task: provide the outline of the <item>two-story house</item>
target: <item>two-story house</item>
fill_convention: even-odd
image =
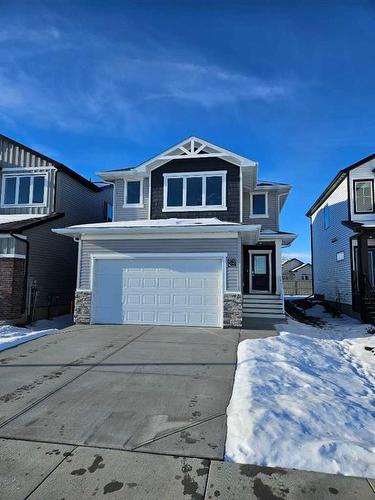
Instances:
[[[374,297],[375,283],[375,202],[374,197],[375,153],[340,171],[306,214],[310,218],[311,224],[312,254],[313,268],[313,284],[315,294],[328,302],[340,306],[344,312],[361,318],[365,321],[375,321]]]
[[[0,322],[14,322],[18,323],[68,312],[74,299],[76,268],[76,246],[74,242],[50,231],[62,224],[75,224],[109,220],[112,203],[112,185],[99,186],[89,181],[66,166],[3,135],[0,135]]]
[[[99,173],[103,179],[114,184],[114,221],[110,223],[74,226],[56,231],[77,239],[79,243],[78,256],[78,271],[75,314],[76,322],[207,326],[241,326],[243,317],[283,317],[281,262],[281,249],[293,241],[296,235],[279,230],[279,216],[290,189],[290,185],[258,181],[258,163],[196,137],[191,137],[136,167]]]

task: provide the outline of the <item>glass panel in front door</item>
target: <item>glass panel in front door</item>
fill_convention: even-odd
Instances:
[[[269,254],[251,254],[251,290],[254,291],[270,292],[270,286],[269,281],[270,277],[269,258]]]

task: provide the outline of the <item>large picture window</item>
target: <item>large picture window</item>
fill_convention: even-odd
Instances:
[[[373,180],[369,179],[367,180],[354,180],[353,184],[354,186],[354,213],[373,213],[374,211]]]
[[[226,171],[210,171],[208,172],[164,174],[164,206],[163,211],[216,210],[226,210]]]
[[[46,181],[46,175],[22,175],[17,176],[11,175],[3,175],[3,181],[1,203],[2,207],[9,206],[34,206],[45,205]]]

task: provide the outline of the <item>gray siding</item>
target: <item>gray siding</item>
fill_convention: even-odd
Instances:
[[[124,180],[120,179],[116,180],[115,184],[114,193],[114,220],[116,221],[137,220],[142,219],[140,220],[149,219],[149,180],[147,177],[143,182],[143,199],[144,207],[124,207]]]
[[[3,169],[13,169],[15,174],[20,173],[36,173],[40,174],[47,173],[47,183],[48,187],[47,196],[47,203],[45,207],[38,207],[0,208],[0,214],[20,214],[24,213],[37,214],[47,214],[53,211],[54,195],[54,181],[56,170],[51,163],[35,154],[34,154],[19,146],[11,143],[0,138],[0,167]],[[0,175],[0,193],[2,188],[2,175],[13,173],[9,171],[2,171]]]
[[[37,307],[47,307],[48,297],[53,296],[59,305],[69,304],[73,299],[74,291],[76,287],[77,245],[72,239],[52,232],[51,228],[60,228],[75,224],[79,224],[104,221],[104,201],[112,203],[112,188],[107,188],[100,192],[96,192],[91,190],[63,172],[58,172],[56,188],[57,192],[56,211],[63,212],[66,216],[23,232],[28,238],[30,243],[29,266],[29,282],[36,279],[38,288]]]
[[[332,301],[340,300],[341,303],[348,304],[352,303],[351,283],[350,238],[354,233],[349,229],[340,223],[348,219],[348,207],[347,180],[345,179],[329,197],[326,201],[314,214],[312,218],[312,239],[314,292],[318,294],[324,295],[327,300]],[[330,227],[324,230],[324,207],[327,203],[330,208]],[[336,253],[344,251],[344,260],[336,262]]]
[[[91,254],[118,253],[164,253],[169,252],[174,253],[213,252],[215,253],[226,252],[229,257],[236,258],[237,262],[237,267],[231,267],[227,268],[227,291],[240,291],[239,278],[239,267],[240,259],[238,238],[229,238],[213,239],[209,239],[164,239],[160,240],[154,239],[124,240],[104,240],[82,241],[80,284],[80,289],[90,289]]]
[[[250,218],[250,192],[243,192],[243,224],[261,224],[263,229],[270,229],[275,231],[279,231],[279,205],[278,192],[274,191],[270,191],[268,195],[268,208],[269,218]]]

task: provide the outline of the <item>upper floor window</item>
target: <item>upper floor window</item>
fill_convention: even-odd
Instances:
[[[4,175],[3,179],[1,199],[1,207],[24,206],[36,206],[45,205],[46,199],[46,175]]]
[[[329,205],[325,205],[323,211],[324,225],[324,229],[328,229],[330,225],[330,210]]]
[[[226,210],[226,171],[208,171],[208,172],[164,174],[164,204],[163,211],[224,210]]]
[[[373,183],[373,179],[369,179],[365,180],[353,180],[354,190],[354,213],[370,213],[374,212],[374,206]]]
[[[257,218],[268,217],[268,193],[251,193],[250,206],[250,217]]]
[[[132,181],[130,180],[126,180],[125,183],[124,202],[124,206],[143,206],[143,188],[142,190],[143,180],[136,180]]]

